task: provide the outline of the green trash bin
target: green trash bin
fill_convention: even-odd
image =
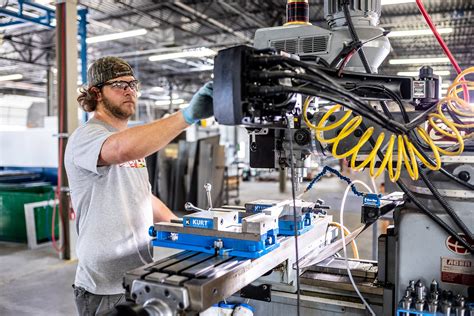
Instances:
[[[54,200],[54,192],[52,186],[48,183],[30,183],[26,184],[16,184],[0,185],[0,240],[5,241],[27,243],[26,220],[25,222],[24,204],[50,200]],[[35,218],[35,224],[38,243],[51,239],[51,226],[53,207],[47,206],[34,208]],[[58,220],[58,215],[56,215],[55,226],[55,236],[59,235]]]

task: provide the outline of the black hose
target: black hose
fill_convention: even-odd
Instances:
[[[354,107],[349,103],[343,100],[335,98],[334,96],[323,92],[308,88],[302,87],[276,86],[262,86],[258,87],[254,87],[256,88],[248,90],[257,94],[269,95],[272,94],[278,94],[286,92],[293,92],[300,93],[313,96],[319,96],[330,101],[343,105],[351,109],[355,112],[366,117],[368,116],[368,113],[364,113],[360,110]],[[379,125],[384,126],[389,130],[394,133],[399,133],[398,131],[394,130],[393,126],[388,125],[384,122],[380,122],[377,118],[369,118],[375,122]]]
[[[436,198],[440,204],[441,204],[448,214],[457,225],[468,238],[468,241],[473,241],[474,237],[472,233],[469,229],[459,217],[445,199],[439,192],[427,176],[423,170],[421,170],[420,175],[423,181],[431,192]]]
[[[467,189],[474,190],[474,185],[462,180],[455,176],[453,174],[442,167],[441,167],[439,171],[444,175],[450,179],[467,188]],[[431,165],[435,165],[435,163],[420,147],[418,143],[414,142],[413,143],[414,147],[418,150],[425,160],[427,160]]]
[[[369,112],[361,112],[361,110],[357,109],[350,105],[345,106],[370,119],[394,133],[401,134],[407,132],[405,126],[394,120],[387,120],[387,118],[381,115],[379,112],[375,111],[366,104],[357,99],[357,97],[351,93],[343,93],[342,88],[336,87],[332,87],[315,79],[314,77],[306,74],[301,74],[278,71],[267,72],[263,72],[255,73],[254,75],[259,78],[265,79],[272,78],[293,78],[311,82],[335,93],[341,94],[345,96],[355,103],[363,105],[363,109]],[[324,96],[325,99],[332,101],[341,103],[340,100],[321,91],[309,91],[305,94],[311,95]],[[264,88],[268,91],[269,87],[262,86],[256,89]],[[307,89],[309,88],[295,87],[293,89]],[[280,86],[270,90],[277,91],[277,88],[284,86]],[[285,87],[289,89],[294,87]]]
[[[406,186],[400,179],[397,182],[398,185],[416,206],[420,209],[441,227],[446,232],[454,238],[467,249],[472,253],[474,252],[473,247],[465,240],[458,235],[456,231],[455,231],[450,227],[436,215],[426,208],[415,196]]]
[[[343,1],[343,9],[345,18],[347,22],[348,28],[352,38],[358,48],[358,53],[362,63],[367,73],[372,73],[367,59],[363,50],[362,44],[355,30],[355,28],[352,21],[349,10],[349,2],[350,1],[347,0]]]

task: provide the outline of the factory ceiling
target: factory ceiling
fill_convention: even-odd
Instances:
[[[211,78],[213,61],[212,56],[206,55],[209,49],[216,50],[239,44],[251,44],[255,32],[258,28],[282,25],[285,21],[286,1],[282,0],[261,1],[253,0],[164,1],[134,0],[84,0],[79,2],[79,7],[88,9],[87,38],[113,33],[138,30],[141,35],[110,41],[88,43],[88,61],[107,55],[121,56],[131,63],[144,87],[144,97],[153,98],[168,94],[170,86],[178,96],[188,100],[197,87]],[[0,93],[28,94],[39,96],[46,96],[47,69],[55,68],[55,31],[38,25],[27,23],[5,26],[16,19],[0,14],[0,77],[13,74],[22,74],[22,80],[0,81]],[[469,0],[430,0],[423,3],[438,28],[448,30],[442,36],[463,70],[473,64],[474,40],[473,2]],[[430,34],[416,37],[390,37],[392,51],[380,69],[380,73],[395,74],[401,71],[417,71],[421,65],[393,65],[388,62],[392,58],[445,57],[435,38]],[[382,6],[380,26],[391,31],[428,29],[414,2]],[[315,25],[327,28],[323,10],[323,0],[310,0],[310,21]],[[190,50],[204,54],[201,58],[179,58],[155,61],[150,61],[151,56],[180,52]],[[452,66],[445,62],[432,65],[436,70],[450,72],[442,78],[451,82],[456,74]],[[1,1],[2,7],[15,12],[18,8],[18,1]],[[39,13],[25,5],[24,10],[32,16]],[[54,1],[39,1],[53,9]]]

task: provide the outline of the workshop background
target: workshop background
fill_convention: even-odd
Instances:
[[[163,1],[135,0],[65,1],[77,14],[77,19],[60,19],[54,1],[5,0],[0,2],[0,288],[0,315],[72,315],[76,313],[71,286],[77,263],[74,252],[75,219],[73,210],[61,217],[58,211],[68,193],[57,191],[58,182],[64,184],[64,171],[58,176],[58,149],[62,146],[65,135],[87,119],[87,115],[76,108],[74,101],[78,87],[85,83],[85,72],[88,64],[99,57],[110,55],[121,57],[129,62],[142,85],[136,113],[131,124],[138,125],[153,121],[187,106],[192,96],[204,83],[213,79],[214,57],[219,50],[241,44],[252,45],[256,29],[283,25],[286,21],[286,0],[255,0]],[[249,140],[245,127],[220,126],[212,117],[189,128],[172,143],[158,153],[147,158],[153,192],[178,214],[185,214],[183,204],[189,200],[199,207],[206,207],[207,199],[204,184],[212,183],[213,205],[241,205],[251,200],[291,198],[291,183],[288,173],[265,169],[251,169],[249,165]],[[413,0],[382,0],[380,26],[387,30],[391,46],[390,54],[379,68],[380,74],[417,76],[420,65],[429,64],[441,78],[443,95],[457,74],[429,29]],[[474,2],[469,0],[424,0],[424,4],[438,30],[463,70],[474,63]],[[324,200],[335,220],[339,221],[339,204],[346,184],[335,176],[326,176],[307,198]],[[392,222],[388,217],[357,238],[360,258],[376,261],[377,235],[384,232]],[[366,173],[355,173],[335,158],[312,157],[302,188],[328,164],[352,179],[370,180]],[[360,227],[360,198],[349,196],[344,221],[349,230]],[[310,22],[327,29],[322,0],[309,0]],[[64,220],[71,239],[65,245],[59,223]],[[58,108],[66,104],[68,121],[58,115]],[[382,176],[374,185],[380,192],[384,192],[385,183]]]

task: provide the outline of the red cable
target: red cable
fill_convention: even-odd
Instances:
[[[353,49],[344,59],[338,71],[338,76],[340,77],[343,70],[352,57],[353,55],[357,50],[358,49]]]
[[[456,60],[450,51],[448,47],[440,35],[426,10],[423,5],[422,0],[415,0],[418,7],[426,22],[430,28],[441,47],[455,69],[458,74],[462,72],[462,70],[459,66]],[[466,86],[464,84],[463,87],[464,98],[469,104],[469,94]]]
[[[416,0],[416,3],[427,24],[428,24],[431,30],[453,66],[456,70],[458,74],[462,72],[462,71],[454,57],[451,53],[449,49],[441,37],[436,28],[429,15],[423,5],[421,0]]]

